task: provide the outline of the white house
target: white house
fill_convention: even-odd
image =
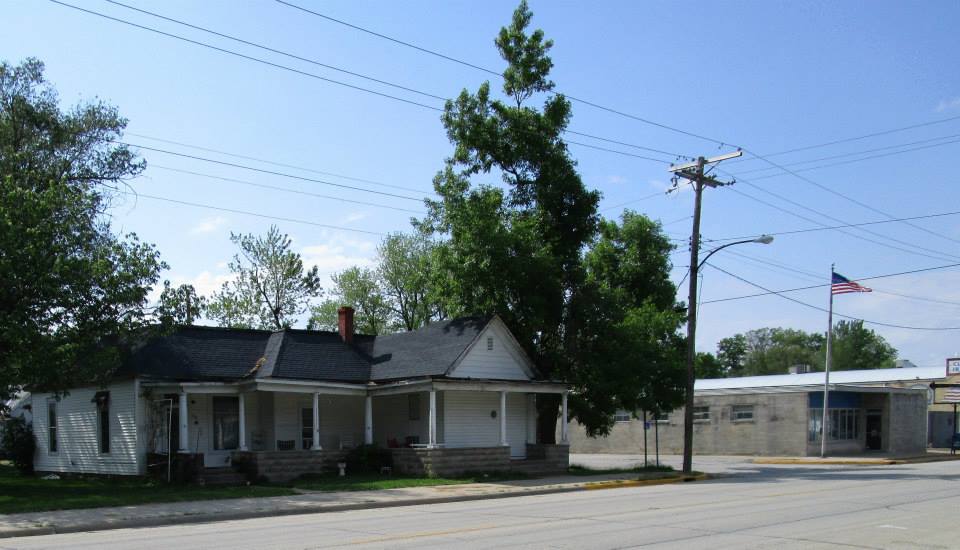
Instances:
[[[32,399],[37,471],[143,475],[150,464],[175,456],[195,461],[213,473],[240,459],[254,463],[259,474],[278,481],[328,468],[351,448],[363,442],[393,449],[395,469],[412,473],[440,474],[495,470],[554,471],[566,468],[568,454],[564,436],[560,445],[539,445],[536,430],[536,394],[561,394],[565,416],[567,385],[541,379],[525,353],[500,318],[465,318],[435,323],[416,331],[380,336],[354,335],[352,309],[341,308],[339,332],[292,330],[270,331],[188,327],[145,341],[132,355],[107,387],[74,388],[64,397],[34,392]]]

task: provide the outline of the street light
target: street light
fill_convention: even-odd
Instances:
[[[693,417],[695,374],[695,361],[696,355],[695,340],[697,319],[695,302],[697,295],[697,272],[713,254],[725,248],[736,245],[750,243],[769,244],[773,241],[773,237],[769,235],[763,235],[757,238],[732,242],[718,247],[708,252],[701,262],[694,260],[691,264],[689,287],[690,302],[688,306],[687,357],[687,383],[685,395],[684,427],[683,472],[688,474],[692,472],[693,436]],[[696,254],[691,252],[695,259]]]

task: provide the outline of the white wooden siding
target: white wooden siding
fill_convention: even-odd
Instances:
[[[526,457],[527,429],[527,399],[526,394],[520,393],[508,393],[506,406],[507,408],[507,441],[510,447],[510,451],[511,457]]]
[[[92,387],[75,389],[57,403],[57,421],[58,453],[50,454],[48,447],[48,435],[47,400],[52,398],[51,394],[39,393],[33,395],[34,429],[37,446],[34,463],[37,471],[132,475],[140,474],[140,462],[138,455],[136,385],[133,379],[112,384],[103,389]],[[99,453],[97,407],[92,401],[96,391],[110,391],[110,454]]]
[[[531,377],[525,368],[525,358],[502,323],[494,321],[490,323],[480,335],[475,344],[467,353],[460,363],[451,373],[450,377],[485,379],[508,380],[529,380]],[[492,338],[492,350],[488,348],[488,338]]]
[[[444,418],[444,439],[447,447],[488,447],[500,445],[499,392],[489,392],[445,391],[444,396],[444,405],[442,411]],[[491,417],[491,411],[497,411],[497,418]]]

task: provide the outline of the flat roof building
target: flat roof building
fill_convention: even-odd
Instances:
[[[781,456],[816,456],[820,454],[824,379],[824,372],[697,380],[695,388],[694,409],[694,452],[698,454],[735,454]],[[854,455],[873,452],[897,456],[923,454],[929,444],[952,435],[953,423],[935,424],[927,412],[933,396],[929,382],[943,380],[945,372],[941,366],[831,372],[828,405],[827,453],[833,455]],[[683,409],[679,408],[656,419],[648,418],[646,423],[636,415],[620,411],[609,436],[589,438],[582,427],[574,423],[570,431],[571,453],[641,453],[646,445],[652,453],[658,439],[660,452],[666,454],[681,453],[683,445]],[[940,426],[944,434],[931,433]]]

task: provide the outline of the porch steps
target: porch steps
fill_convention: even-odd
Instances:
[[[242,485],[246,484],[247,480],[245,476],[231,468],[228,467],[224,468],[204,468],[199,477],[205,485]]]

